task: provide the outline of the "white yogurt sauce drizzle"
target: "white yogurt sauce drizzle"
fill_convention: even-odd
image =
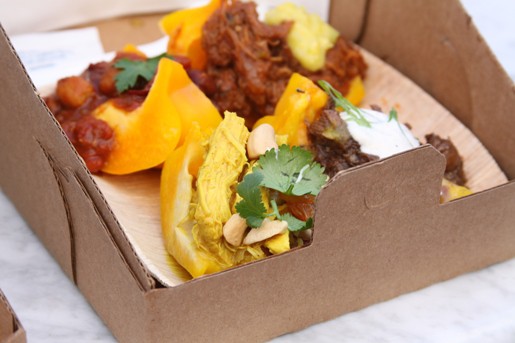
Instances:
[[[347,124],[349,131],[352,136],[361,146],[361,151],[365,153],[377,156],[380,158],[385,158],[398,153],[412,149],[419,146],[420,142],[416,139],[408,128],[403,124],[394,119],[389,120],[389,116],[383,113],[377,111],[366,109],[359,109],[366,119],[370,123],[371,127],[361,126],[354,121],[350,120],[346,112],[341,112],[340,116]]]

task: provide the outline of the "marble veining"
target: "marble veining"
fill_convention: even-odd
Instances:
[[[75,286],[65,275],[52,257],[19,215],[4,194],[0,191],[0,287],[5,294],[26,330],[29,342],[106,342],[115,341],[111,334]]]

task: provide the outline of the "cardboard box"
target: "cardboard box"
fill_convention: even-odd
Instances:
[[[26,343],[26,335],[24,330],[15,314],[1,290],[0,291],[0,343]]]
[[[477,270],[515,256],[515,182],[508,183],[444,205],[437,202],[444,161],[433,147],[426,146],[339,174],[318,197],[313,244],[304,248],[188,282],[173,288],[162,288],[137,257],[105,199],[62,131],[37,94],[6,37],[3,33],[0,37],[0,80],[3,86],[0,96],[0,185],[67,274],[76,284],[118,339],[125,342],[186,341],[261,341],[317,323],[470,271]],[[512,82],[495,59],[458,1],[391,0],[387,2],[339,0],[332,3],[330,21],[339,30],[401,71],[444,105],[483,142],[511,181],[515,176],[515,114],[515,95]],[[109,23],[102,24],[108,48],[116,48],[130,36],[130,20],[116,20],[124,29],[113,35]]]

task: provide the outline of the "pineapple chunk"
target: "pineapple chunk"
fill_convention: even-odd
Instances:
[[[440,196],[440,203],[444,203],[463,197],[470,195],[472,192],[468,187],[460,186],[446,179],[442,179],[442,184]]]
[[[285,3],[267,12],[265,18],[265,22],[270,25],[276,25],[286,21],[293,21],[294,23],[287,37],[287,43],[296,59],[302,64],[302,66],[310,71],[316,71],[324,67],[326,52],[333,47],[339,35],[338,31],[325,22],[319,17],[313,14],[309,14],[303,7],[290,3]]]
[[[290,250],[289,230],[278,235],[274,236],[270,238],[265,241],[264,246],[268,248],[272,254],[277,254],[285,252]]]

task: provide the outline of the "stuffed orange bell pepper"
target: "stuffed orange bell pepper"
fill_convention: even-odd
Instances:
[[[204,133],[210,134],[222,121],[221,115],[208,97],[200,90],[196,84],[192,82],[183,66],[179,63],[174,62],[171,66],[171,74],[173,86],[173,91],[169,92],[170,98],[180,114],[182,126],[182,133],[178,145],[182,145],[193,123],[196,122],[200,124],[200,130]]]
[[[166,16],[161,20],[160,25],[162,29],[170,38],[168,45],[168,54],[173,55],[183,55],[189,58],[194,69],[203,69],[206,62],[206,55],[201,45],[202,29],[203,25],[211,15],[221,4],[221,0],[213,0],[208,4],[201,7],[182,10],[174,12]]]
[[[167,58],[161,58],[153,84],[145,100],[141,106],[131,112],[127,112],[117,107],[110,101],[106,102],[95,110],[94,116],[105,121],[115,131],[115,146],[102,170],[107,173],[114,174],[127,174],[151,168],[161,164],[176,147],[182,143],[193,122],[198,122],[202,131],[209,132],[219,124],[221,117],[217,109],[195,84],[190,80],[181,64]]]

